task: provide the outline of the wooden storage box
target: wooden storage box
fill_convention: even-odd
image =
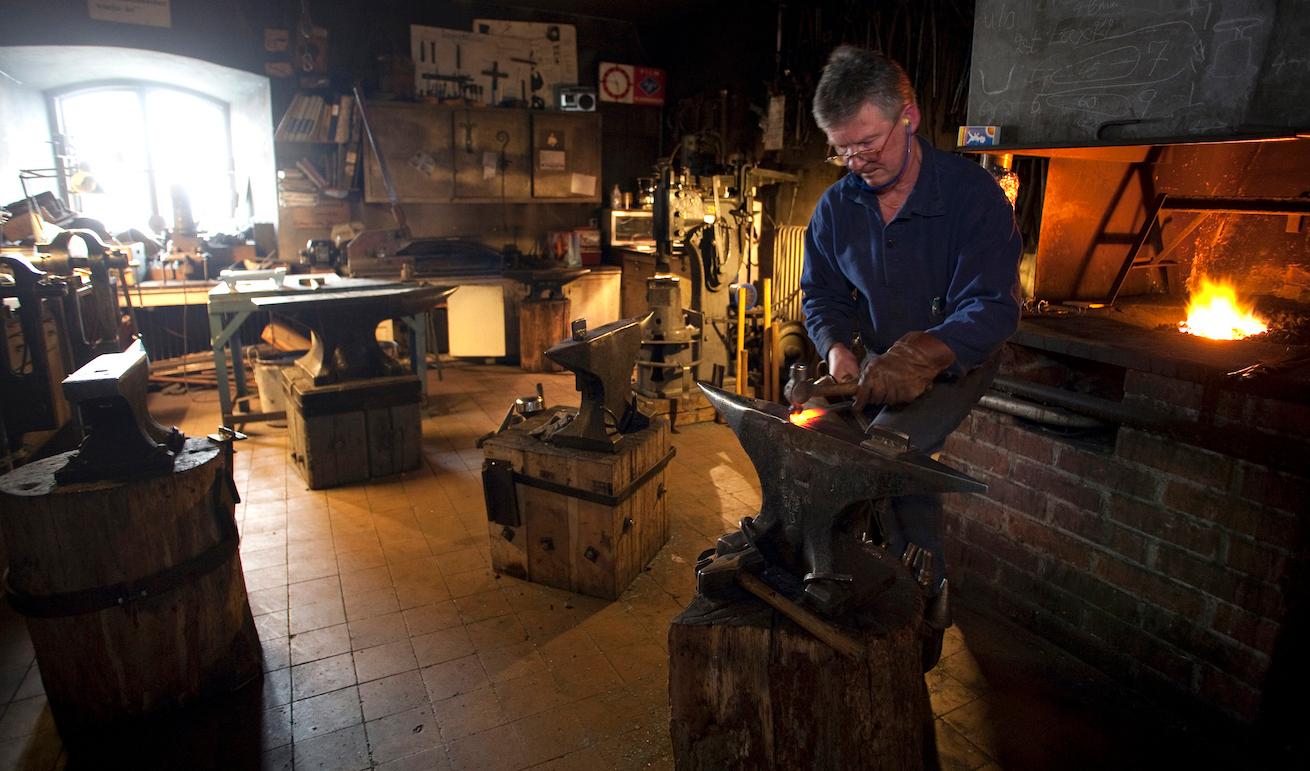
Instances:
[[[314,387],[311,377],[296,365],[282,369],[282,384],[286,395],[287,421],[291,459],[310,489],[320,489],[384,476],[417,468],[420,463],[421,418],[420,411],[421,396],[419,379],[412,375],[378,378]]]
[[[661,416],[669,420],[670,424],[675,427],[697,423],[714,421],[716,417],[716,410],[696,386],[692,386],[691,390],[685,393],[680,393],[674,398],[651,397],[640,393],[636,393],[637,407],[646,416]]]
[[[667,464],[673,455],[668,424],[663,418],[653,418],[649,428],[623,436],[614,454],[558,447],[530,435],[531,430],[567,408],[553,408],[486,440],[483,478],[488,514],[493,567],[498,571],[527,580],[596,597],[616,599],[669,539],[665,477]]]

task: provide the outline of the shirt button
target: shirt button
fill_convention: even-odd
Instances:
[[[894,248],[895,244],[895,240],[887,240],[886,243],[887,248]]]

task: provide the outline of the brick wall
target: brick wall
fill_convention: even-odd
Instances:
[[[1253,722],[1269,709],[1279,685],[1270,670],[1284,671],[1304,639],[1304,582],[1310,485],[1306,475],[1310,407],[1129,371],[1124,378],[1124,402],[1176,420],[1183,431],[1153,431],[1124,427],[1094,441],[1067,438],[980,407],[960,426],[944,447],[943,460],[989,484],[988,494],[947,496],[947,554],[953,583],[964,601],[989,605],[1132,685]]]

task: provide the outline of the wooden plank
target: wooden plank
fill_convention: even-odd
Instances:
[[[524,509],[525,522],[530,523],[526,546],[529,580],[546,585],[573,590],[569,556],[572,546],[570,530],[569,499],[556,493],[519,486],[519,493]]]

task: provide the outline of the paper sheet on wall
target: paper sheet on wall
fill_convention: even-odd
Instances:
[[[499,105],[506,101],[523,99],[528,96],[532,82],[532,64],[524,41],[516,38],[416,25],[411,25],[411,56],[414,63],[416,95],[448,100],[463,97],[480,104]]]
[[[596,188],[597,178],[592,175],[573,173],[570,178],[570,194],[591,197],[596,196]]]
[[[529,101],[534,109],[557,109],[557,86],[578,84],[576,29],[574,25],[485,19],[474,19],[472,27],[475,33],[526,41],[532,72],[537,76],[529,79]]]

